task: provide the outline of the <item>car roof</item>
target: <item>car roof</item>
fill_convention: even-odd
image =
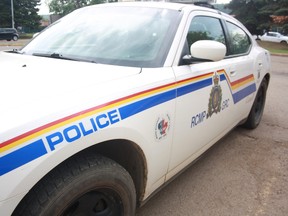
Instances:
[[[219,11],[216,9],[214,9],[202,6],[194,5],[193,3],[189,3],[189,5],[186,1],[184,5],[184,3],[172,2],[163,1],[163,2],[146,1],[144,2],[120,2],[110,3],[98,4],[86,7],[87,8],[95,7],[99,8],[100,7],[140,7],[166,9],[181,11],[184,11],[185,13],[189,13],[193,11],[202,11],[211,12],[217,14],[221,14],[224,19],[225,16],[225,18],[235,22],[242,26],[244,25],[241,23],[236,19],[230,15]],[[77,10],[85,9],[85,8],[81,8]]]
[[[0,28],[1,31],[8,32],[16,32],[18,31],[14,28]]]
[[[145,7],[158,8],[174,10],[186,10],[184,9],[193,10],[199,10],[212,11],[217,12],[217,10],[205,7],[199,6],[197,6],[191,3],[192,4],[186,4],[188,3],[183,4],[174,2],[149,2],[144,1],[146,2],[119,2],[106,4],[102,4],[94,5],[94,7],[113,7],[117,6],[136,7]]]

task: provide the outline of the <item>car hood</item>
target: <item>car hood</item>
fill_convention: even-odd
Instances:
[[[84,108],[90,104],[97,105],[97,100],[101,101],[101,98],[107,100],[107,97],[117,90],[117,83],[123,86],[123,81],[126,77],[133,76],[140,73],[141,69],[137,68],[114,66],[64,60],[55,59],[0,52],[0,63],[1,67],[0,74],[0,98],[1,102],[0,111],[0,117],[1,121],[0,128],[0,134],[22,125],[25,129],[25,126],[29,122],[38,126],[36,122],[46,117],[47,121],[51,121],[51,116],[56,115],[54,118],[61,117],[61,115],[68,115],[71,108],[77,106]],[[42,120],[39,125],[46,123]],[[0,142],[5,138],[0,138]],[[77,111],[72,109],[70,112]]]

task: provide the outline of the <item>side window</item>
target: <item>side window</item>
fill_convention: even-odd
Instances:
[[[230,55],[235,55],[244,54],[248,52],[250,48],[251,44],[250,40],[247,34],[239,27],[229,22],[227,22],[227,26],[229,34],[231,39],[230,50]]]
[[[221,23],[219,19],[213,17],[203,16],[197,16],[196,18],[195,16],[191,22],[187,36],[187,40],[189,48],[194,42],[195,42],[199,40],[214,40],[222,43],[225,44],[225,38],[223,29]]]

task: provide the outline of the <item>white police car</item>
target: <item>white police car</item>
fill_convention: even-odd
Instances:
[[[233,18],[215,10],[197,6],[172,3],[118,3],[93,6],[80,9],[58,21],[36,37],[20,51],[0,52],[1,77],[0,136],[0,211],[2,216],[13,215],[94,215],[135,215],[135,208],[146,200],[161,186],[194,160],[237,125],[242,124],[248,128],[256,128],[260,122],[264,107],[267,87],[270,79],[270,57],[267,51],[259,47],[245,27]]]

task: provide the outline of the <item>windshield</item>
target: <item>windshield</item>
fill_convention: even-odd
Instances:
[[[60,20],[47,29],[22,49],[22,53],[30,55],[34,55],[46,57],[59,56],[71,60],[75,59],[106,64],[141,67],[159,67],[163,65],[172,42],[180,17],[180,12],[166,9],[125,7],[111,7],[89,7],[78,10]]]

